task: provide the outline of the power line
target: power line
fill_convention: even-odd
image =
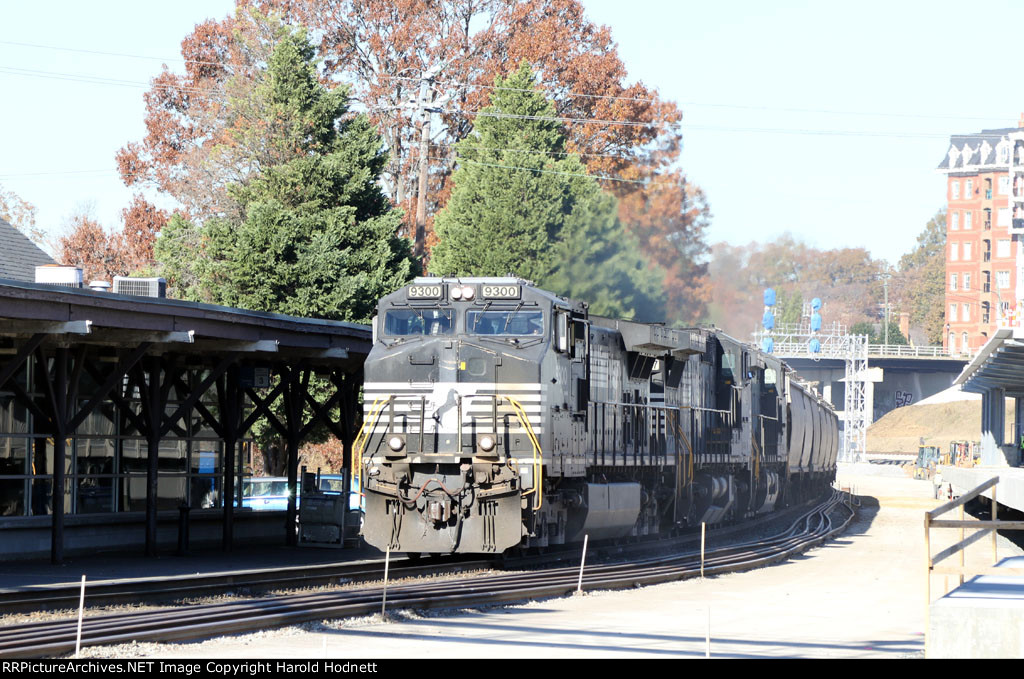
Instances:
[[[568,151],[562,152],[524,149],[506,148],[500,148],[485,146],[472,146],[464,145],[460,142],[448,143],[441,143],[433,142],[429,145],[438,148],[444,148],[455,149],[457,145],[463,149],[482,150],[543,155],[566,156],[597,157],[610,158],[626,160],[637,160],[636,156],[632,155],[615,154],[609,153],[575,152]]]
[[[791,107],[778,107],[748,104],[735,104],[716,102],[687,101],[677,102],[679,106],[689,106],[707,108],[724,108],[741,110],[791,112],[836,115],[852,115],[856,116],[948,120],[991,120],[995,118],[1015,117],[1002,115],[958,114],[941,115],[937,114],[904,113],[869,111],[856,111]],[[180,57],[169,58],[118,52],[113,52],[13,41],[0,40],[0,44],[78,53],[168,62],[169,61],[223,67],[223,62],[188,59]],[[644,97],[633,97],[572,92],[563,92],[560,96],[571,97],[630,101],[644,103],[674,103],[668,100]],[[438,84],[461,87],[524,92],[536,92],[537,90],[525,88],[514,88],[448,80],[444,81],[438,80]],[[420,81],[419,77],[413,76],[381,75],[380,79]],[[559,83],[541,83],[542,86],[557,87]]]
[[[25,173],[0,173],[0,179],[19,178],[42,176],[69,175],[94,174],[111,173],[117,172],[117,169],[110,169],[82,170],[56,171],[35,172]]]
[[[0,40],[0,44],[45,49],[78,53],[139,59],[145,60],[164,61],[173,61],[206,65],[223,66],[223,62],[216,62],[186,59],[178,57],[168,59],[161,57],[83,49],[49,45]]]
[[[564,92],[560,94],[566,97],[600,99],[605,99],[649,103],[670,103],[656,98],[632,97],[613,95],[603,95],[574,92]],[[515,88],[503,86],[497,86],[447,80],[434,80],[437,84],[460,88],[474,88],[518,92],[536,93],[537,89],[527,88]],[[419,81],[419,77],[405,76],[386,76],[378,76],[383,79],[394,80],[406,80]],[[541,83],[541,86],[558,87],[558,83]]]

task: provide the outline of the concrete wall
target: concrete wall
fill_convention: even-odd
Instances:
[[[869,368],[873,380],[881,373],[881,381],[870,381],[867,386],[868,425],[896,408],[914,404],[952,386],[962,366],[957,366],[949,371],[936,371],[930,362],[918,361],[919,369],[902,367],[896,368],[888,367],[880,368],[869,361]],[[845,408],[845,366],[840,362],[838,367],[801,361],[793,361],[794,366],[801,378],[816,382],[819,391],[839,412]]]
[[[1024,658],[1024,576],[980,576],[972,579],[941,598],[931,603],[929,613],[929,632],[926,658]],[[1011,557],[1000,562],[999,567],[1016,568],[1024,567],[1024,557]]]
[[[145,515],[141,511],[116,514],[95,515],[70,515],[65,518],[65,555],[93,554],[98,551],[113,552],[142,552],[145,541]],[[42,516],[0,520],[0,529],[3,535],[3,553],[0,558],[5,560],[28,559],[46,559],[50,557],[51,540],[50,517]],[[264,512],[236,511],[234,523],[234,539],[236,545],[285,545],[285,511]],[[222,513],[218,510],[198,510],[191,513],[189,524],[190,548],[215,548],[221,546],[222,528]],[[161,551],[174,552],[178,545],[178,512],[161,512],[158,516],[158,546]]]

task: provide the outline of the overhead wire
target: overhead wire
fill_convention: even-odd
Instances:
[[[1016,117],[1016,113],[1011,116],[991,114],[932,114],[804,108],[796,107],[779,107],[751,104],[740,104],[717,102],[686,101],[676,103],[680,106],[689,106],[707,108],[725,108],[741,110],[790,112],[819,114],[947,120],[988,120],[1011,117]],[[0,40],[0,45],[7,45],[88,54],[168,62],[217,66],[223,66],[223,62],[189,59],[178,57],[171,58],[87,49],[4,40]],[[628,101],[644,103],[669,103],[665,99],[584,93],[569,91],[558,93],[564,97],[571,97]],[[435,79],[434,82],[454,87],[461,87],[509,91],[532,92],[534,89]],[[393,80],[422,81],[420,76],[380,75],[380,79]],[[542,86],[557,87],[557,83],[542,83]]]

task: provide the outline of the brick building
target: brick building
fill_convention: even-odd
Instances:
[[[944,347],[954,353],[973,354],[985,344],[996,329],[1017,322],[1019,300],[1024,294],[1019,266],[1022,244],[1017,234],[1024,234],[1024,127],[983,130],[979,133],[952,136],[946,156],[937,169],[947,175],[947,216]]]

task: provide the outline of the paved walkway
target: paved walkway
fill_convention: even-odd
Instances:
[[[897,466],[857,465],[841,469],[840,483],[853,486],[865,499],[858,519],[841,538],[782,564],[749,572],[616,592],[602,592],[510,607],[436,613],[397,612],[392,622],[370,619],[335,621],[194,644],[139,646],[136,651],[151,657],[368,658],[674,658],[704,657],[709,628],[711,657],[815,657],[838,658],[921,657],[925,614],[923,513],[936,505],[930,482],[909,480]],[[943,584],[941,576],[933,582],[933,595],[938,596]],[[1005,555],[1020,553],[1012,545],[1003,545]]]

